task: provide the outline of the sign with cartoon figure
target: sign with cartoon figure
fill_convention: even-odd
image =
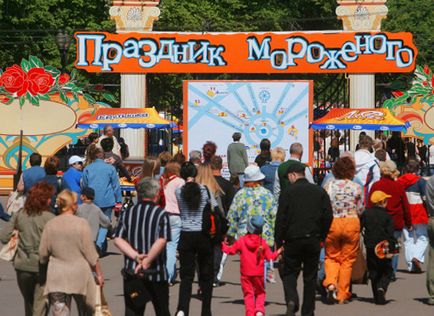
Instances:
[[[247,147],[249,161],[253,162],[260,151],[259,146],[261,139],[268,138],[271,142],[272,148],[280,146],[285,149],[289,158],[288,149],[293,142],[300,142],[305,150],[303,161],[309,163],[311,149],[309,124],[312,112],[313,81],[184,81],[184,129],[189,132],[184,134],[184,140],[185,152],[192,150],[200,150],[205,142],[211,140],[217,144],[217,153],[226,161],[227,147],[232,141],[232,133],[239,132],[243,135],[241,140]]]

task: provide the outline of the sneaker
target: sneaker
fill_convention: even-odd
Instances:
[[[334,285],[329,285],[327,288],[327,294],[326,299],[328,304],[335,304],[337,300],[336,297],[336,289]]]
[[[386,300],[385,295],[386,293],[384,289],[382,288],[378,288],[377,291],[377,298],[375,303],[378,305],[384,305],[386,304]]]
[[[413,267],[412,272],[414,273],[418,273],[416,274],[422,273],[422,268],[421,263],[418,259],[414,258],[412,260]]]
[[[256,312],[255,316],[264,316],[264,313],[260,312]]]
[[[175,316],[185,316],[185,313],[182,311],[178,311]]]

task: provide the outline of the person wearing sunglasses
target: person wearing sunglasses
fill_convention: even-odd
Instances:
[[[63,178],[63,182],[64,180],[72,192],[76,192],[79,197],[81,194],[81,186],[80,186],[82,174],[83,166],[84,159],[78,156],[74,155],[69,158],[69,166],[68,170],[64,173]],[[80,199],[79,199],[78,203],[80,204],[82,203]]]

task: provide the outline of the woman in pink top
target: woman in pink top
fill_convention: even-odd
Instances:
[[[171,241],[168,242],[166,246],[166,254],[167,260],[166,264],[168,275],[169,285],[173,285],[176,278],[176,254],[181,228],[181,221],[179,208],[175,193],[176,189],[183,186],[186,182],[181,178],[179,177],[180,171],[180,165],[174,161],[166,164],[164,173],[162,178],[165,202],[165,209],[169,216],[171,231]]]
[[[276,260],[282,249],[272,253],[266,242],[261,236],[264,223],[264,219],[259,215],[254,215],[248,221],[247,229],[248,234],[239,238],[231,247],[224,243],[222,245],[222,251],[230,255],[240,253],[240,261],[241,283],[246,311],[245,316],[261,316],[265,315],[265,299],[264,274],[264,259],[269,260]]]

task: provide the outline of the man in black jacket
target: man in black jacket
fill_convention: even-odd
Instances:
[[[327,234],[333,218],[332,210],[329,197],[325,190],[307,181],[305,177],[305,166],[298,162],[288,166],[288,178],[291,185],[284,190],[280,197],[275,226],[275,240],[277,248],[284,246],[282,277],[285,293],[285,298],[287,305],[287,316],[295,314],[299,308],[299,299],[297,291],[297,279],[303,265],[304,294],[301,315],[306,316],[314,315],[315,305],[316,278],[318,267],[321,241],[325,240]]]

